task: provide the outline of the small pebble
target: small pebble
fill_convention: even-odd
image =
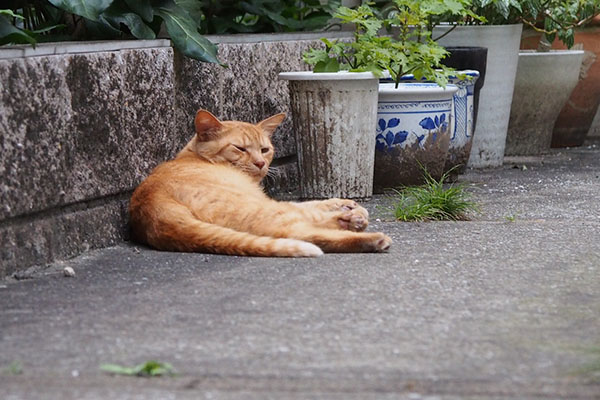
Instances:
[[[74,277],[75,275],[75,271],[70,267],[66,267],[63,269],[63,273],[65,277]]]

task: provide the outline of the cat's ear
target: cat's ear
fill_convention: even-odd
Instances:
[[[264,120],[258,123],[257,126],[270,136],[271,136],[276,129],[282,122],[285,119],[286,115],[285,113],[279,113]]]
[[[212,114],[208,111],[201,109],[196,114],[194,123],[197,136],[199,140],[203,141],[207,141],[215,139],[219,131],[222,127],[222,123]]]

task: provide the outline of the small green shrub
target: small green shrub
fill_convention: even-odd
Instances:
[[[448,177],[451,171],[446,172],[439,180],[434,179],[424,168],[423,170],[425,181],[424,185],[407,187],[395,190],[397,198],[395,202],[394,210],[394,214],[397,220],[403,221],[460,220],[468,220],[468,212],[477,211],[480,209],[475,202],[471,201],[470,196],[462,184],[451,184],[446,188],[444,182]]]

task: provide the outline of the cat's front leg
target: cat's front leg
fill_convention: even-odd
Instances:
[[[299,207],[304,208],[318,209],[324,211],[329,211],[350,210],[354,209],[361,208],[366,212],[366,210],[360,206],[357,202],[348,199],[332,198],[331,199],[307,201],[303,202],[293,203]],[[368,218],[368,211],[367,216]]]

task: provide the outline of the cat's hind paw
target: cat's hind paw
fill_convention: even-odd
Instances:
[[[374,245],[374,251],[377,252],[387,252],[389,249],[392,243],[392,239],[386,235],[382,233],[379,233],[380,237],[376,241]]]

